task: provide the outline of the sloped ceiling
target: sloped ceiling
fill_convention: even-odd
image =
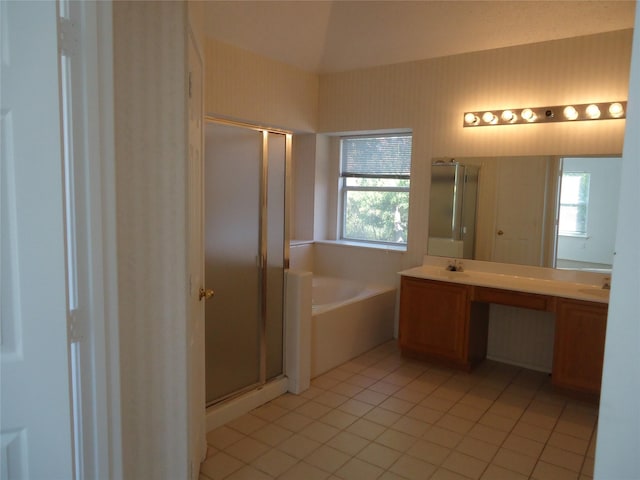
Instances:
[[[636,0],[495,0],[352,1],[209,1],[205,3],[205,29],[209,37],[297,67],[310,72],[326,73],[444,56],[633,28]]]

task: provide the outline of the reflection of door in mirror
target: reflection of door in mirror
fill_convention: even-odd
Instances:
[[[527,158],[505,158],[499,160],[496,200],[496,211],[491,260],[496,262],[543,266],[544,262],[544,235],[545,229],[544,208],[546,193],[546,184],[549,157],[529,157]]]
[[[559,223],[557,245],[556,267],[576,269],[610,269],[613,262],[615,236],[617,221],[618,196],[621,172],[621,158],[610,158],[593,157],[589,158],[562,158],[562,172],[561,191],[559,203]]]
[[[502,157],[456,158],[455,163],[479,168],[473,259],[477,260],[574,269],[610,269],[612,264],[617,218],[617,206],[621,167],[621,158],[612,156],[604,157],[561,158],[557,156],[530,156],[526,157]],[[435,161],[432,167],[428,254],[450,257],[463,257],[462,252],[434,248],[434,243],[444,243],[444,248],[455,241],[444,242],[441,237],[445,235],[438,225],[438,210],[444,205],[448,205],[447,210],[452,210],[453,187],[441,188],[437,172],[440,168]],[[588,202],[584,205],[578,205],[582,200],[560,199],[560,188],[563,166],[566,174],[589,173]],[[578,230],[575,225],[558,234],[557,227],[561,202],[565,204],[564,218],[568,218],[581,208],[586,230]],[[446,220],[445,226],[451,239],[451,220]]]

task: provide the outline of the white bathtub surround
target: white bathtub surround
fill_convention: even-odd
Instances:
[[[314,275],[335,277],[355,280],[365,283],[371,283],[396,287],[397,278],[395,273],[404,268],[403,259],[405,252],[393,247],[376,246],[338,241],[316,240],[314,244],[314,260],[315,264]]]
[[[330,277],[315,277],[313,298],[324,303],[314,304],[311,325],[311,378],[315,377],[393,338],[396,289],[392,287],[373,285]]]
[[[312,273],[307,271],[298,271],[288,270],[286,274],[285,346],[285,372],[289,382],[288,391],[299,395],[310,386],[311,337]]]
[[[289,253],[290,257],[289,269],[297,271],[303,271],[314,272],[314,242],[311,240],[292,240],[290,243],[290,249]]]

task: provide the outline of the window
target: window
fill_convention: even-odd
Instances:
[[[407,235],[412,137],[407,134],[348,137],[341,138],[341,190],[342,198],[341,239],[399,245],[406,245]]]
[[[562,176],[560,202],[559,225],[559,234],[569,236],[587,236],[587,227],[590,179],[590,173],[578,172],[565,172]]]

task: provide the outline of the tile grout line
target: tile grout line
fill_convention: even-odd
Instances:
[[[428,426],[427,430],[418,437],[408,434],[414,440],[414,444],[420,441],[429,441],[423,437],[431,428],[438,427],[461,436],[452,447],[441,446],[449,450],[446,456],[435,466],[434,475],[440,468],[451,471],[443,466],[446,461],[455,451],[486,464],[479,474],[478,479],[484,475],[493,463],[500,450],[504,449],[522,455],[527,455],[503,446],[511,435],[521,436],[513,432],[518,424],[532,425],[522,421],[525,414],[536,401],[548,403],[539,397],[545,385],[545,381],[539,381],[530,395],[525,397],[514,391],[514,395],[529,398],[516,419],[499,413],[492,413],[491,409],[499,402],[501,397],[513,386],[523,389],[531,387],[526,383],[516,383],[526,369],[518,366],[512,374],[506,369],[503,374],[495,365],[469,383],[462,382],[455,386],[456,380],[468,380],[459,378],[458,372],[444,370],[438,366],[419,365],[414,359],[407,360],[394,348],[386,348],[386,352],[358,363],[357,360],[376,350],[376,348],[317,377],[330,379],[334,382],[323,382],[323,387],[313,386],[319,392],[309,397],[300,396],[304,401],[293,408],[280,406],[275,400],[266,405],[272,404],[287,411],[276,417],[269,419],[254,415],[258,419],[268,422],[263,427],[253,430],[247,434],[228,424],[226,426],[243,437],[220,449],[216,448],[216,454],[221,452],[226,454],[227,449],[247,437],[266,446],[270,449],[252,460],[253,462],[273,449],[285,453],[278,448],[286,439],[274,444],[267,444],[253,437],[256,431],[269,425],[274,425],[288,431],[292,436],[298,434],[318,443],[318,447],[312,450],[302,458],[294,457],[296,461],[290,468],[279,474],[276,478],[280,478],[297,465],[301,463],[317,468],[306,460],[323,446],[334,449],[350,458],[339,465],[332,473],[320,468],[319,470],[330,476],[337,476],[337,472],[353,459],[357,460],[381,469],[381,476],[386,472],[396,474],[391,469],[405,455],[420,459],[408,454],[408,450],[386,445],[378,441],[385,432],[404,432],[392,428],[403,418],[418,421]],[[316,422],[336,430],[330,437],[321,442],[303,433],[305,426],[297,431],[291,430],[276,423],[281,418],[290,413],[294,413],[317,397],[327,392],[344,397],[344,401],[335,406],[315,401],[329,410],[314,418],[298,413],[310,420],[308,426]],[[503,432],[505,436],[498,445],[490,444],[496,447],[496,452],[487,460],[456,450],[466,438],[482,441],[473,437],[468,437],[469,430],[465,433],[436,424],[447,415],[471,423],[471,428],[476,425],[481,425]],[[476,420],[457,415],[451,411],[458,405],[472,407],[460,402],[476,388],[483,386],[499,392]],[[399,455],[390,465],[385,468],[362,459],[358,455],[369,446],[374,444],[386,448]],[[437,408],[439,416],[433,423],[408,416],[409,412],[417,406],[429,407],[422,404],[428,397],[450,402],[444,409]],[[367,442],[353,454],[331,446],[329,442],[342,433],[349,433]],[[353,425],[360,420],[365,420],[381,427],[381,432],[370,438],[348,430]],[[533,473],[541,460],[542,455],[562,416],[568,408],[568,403],[564,400],[561,410],[555,418],[549,435],[542,444],[541,452],[535,457],[535,462],[529,478],[533,478]],[[514,421],[507,431],[479,423],[487,413]],[[385,422],[381,423],[365,418],[374,408],[397,415],[397,419],[390,423]],[[351,413],[339,408],[351,399],[367,404],[371,408],[361,415]],[[357,417],[346,425],[333,424],[323,419],[332,412],[336,412]],[[453,401],[452,397],[438,395],[437,391],[446,386],[451,381],[454,389],[463,384],[464,392]],[[381,405],[393,398],[412,405],[409,409],[402,413]],[[414,390],[409,386],[430,372],[432,376],[424,381],[436,386],[426,393],[418,389]],[[378,404],[356,399],[358,395],[367,390],[385,396]],[[587,442],[587,451],[583,454],[578,475],[582,473],[595,432],[593,427]],[[228,474],[227,478],[246,466],[256,469],[270,476],[268,472],[232,455],[230,456],[242,464],[239,468]],[[357,375],[365,377],[374,382],[365,387],[348,381]],[[395,395],[404,390],[413,391],[421,400],[408,400]],[[354,387],[350,393],[344,393],[350,389],[344,388],[339,392],[333,390],[342,385],[349,385]],[[370,387],[380,383],[389,384],[390,388],[380,386],[380,391]],[[499,379],[498,383],[491,381],[493,374]],[[211,479],[206,474],[200,473],[204,479]],[[508,375],[508,381],[504,383],[503,376]],[[388,379],[395,374],[400,378]],[[537,441],[527,437],[522,437],[532,441]],[[348,369],[344,368],[346,364],[350,364]],[[566,468],[559,465],[553,465],[560,468]],[[355,392],[357,386],[360,390]],[[415,366],[417,370],[411,370]]]

